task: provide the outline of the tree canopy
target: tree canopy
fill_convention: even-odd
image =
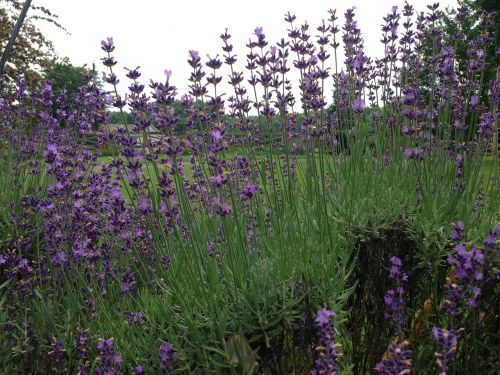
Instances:
[[[57,60],[49,61],[43,69],[43,78],[48,81],[50,81],[55,96],[58,97],[62,90],[64,89],[70,97],[78,91],[81,86],[85,84],[84,76],[88,74],[95,74],[85,66],[73,66],[67,58],[60,61]]]
[[[42,70],[48,67],[56,55],[52,42],[44,36],[37,26],[35,21],[42,21],[50,23],[56,27],[65,30],[62,25],[58,22],[58,16],[54,14],[48,9],[42,6],[31,6],[17,38],[12,51],[5,67],[4,75],[11,80],[15,80],[21,77],[25,79],[29,85],[37,84],[42,78]],[[0,50],[3,51],[7,44],[24,2],[23,0],[0,0]]]

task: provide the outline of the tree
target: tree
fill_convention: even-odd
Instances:
[[[484,77],[485,82],[495,79],[498,62],[498,58],[497,51],[500,46],[500,17],[499,4],[498,0],[458,0],[458,9],[447,9],[443,18],[443,24],[444,38],[447,45],[455,46],[455,55],[457,60],[460,73],[464,74],[467,72],[468,50],[469,43],[480,35],[488,35],[493,41],[486,46],[485,55],[485,60],[489,68],[485,70]],[[480,21],[482,12],[496,12],[492,20],[493,26],[489,29],[485,29]],[[485,90],[487,89],[485,84]]]
[[[134,122],[133,118],[129,112],[123,111],[123,116],[120,111],[111,111],[109,112],[110,118],[110,123],[113,124],[123,124],[125,119],[125,124],[133,124]]]
[[[84,66],[78,67],[71,64],[68,59],[64,59],[61,61],[53,60],[47,63],[47,64],[43,69],[43,77],[46,81],[50,80],[55,97],[58,97],[62,90],[65,89],[69,97],[72,97],[78,91],[81,86],[85,84],[84,76],[90,74],[96,74]]]
[[[35,84],[41,80],[42,76],[42,69],[47,68],[56,55],[51,41],[46,38],[40,31],[36,25],[36,21],[43,21],[48,22],[63,30],[65,30],[58,21],[58,17],[45,7],[39,6],[31,6],[28,15],[23,24],[15,43],[4,70],[4,76],[11,80],[16,80],[21,77],[25,79],[29,85]],[[0,50],[3,51],[7,44],[24,2],[23,0],[0,0]]]

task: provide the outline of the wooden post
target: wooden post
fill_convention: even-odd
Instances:
[[[26,0],[24,4],[18,19],[13,29],[9,40],[7,45],[4,50],[0,61],[0,75],[2,75],[4,70],[5,65],[10,54],[18,34],[21,28],[29,8],[31,4],[32,0]]]

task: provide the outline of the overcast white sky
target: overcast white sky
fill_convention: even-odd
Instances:
[[[73,64],[79,65],[95,63],[99,70],[103,70],[100,60],[102,56],[100,41],[108,36],[112,36],[116,43],[115,56],[117,60],[122,82],[126,81],[122,67],[141,66],[143,75],[141,79],[148,82],[150,78],[163,81],[163,71],[170,68],[173,72],[172,81],[178,88],[181,94],[186,92],[190,68],[186,62],[188,49],[198,50],[203,59],[207,54],[222,54],[219,36],[227,26],[232,37],[232,41],[239,58],[238,69],[243,70],[244,64],[245,44],[257,26],[263,27],[270,45],[286,35],[287,24],[282,17],[288,11],[297,16],[297,22],[308,21],[315,36],[315,28],[328,18],[328,8],[338,9],[339,22],[344,23],[343,13],[349,6],[355,6],[357,18],[365,40],[365,53],[371,56],[380,56],[382,51],[380,42],[382,18],[388,13],[393,5],[403,8],[404,0],[257,0],[249,1],[211,0],[178,0],[174,1],[146,0],[137,1],[123,0],[33,0],[33,5],[44,5],[60,17],[60,22],[68,29],[69,35],[52,26],[40,26],[53,42],[60,55],[69,57]],[[411,2],[418,11],[423,10],[431,1],[415,0]],[[456,5],[456,0],[441,0],[441,9]],[[222,73],[228,73],[223,67]]]

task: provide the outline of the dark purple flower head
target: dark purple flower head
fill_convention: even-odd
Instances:
[[[228,215],[232,212],[232,208],[231,205],[222,202],[220,196],[217,196],[212,199],[212,201],[215,206],[217,214],[223,217]]]
[[[109,375],[115,375],[122,374],[122,359],[120,355],[113,351],[113,339],[108,339],[106,340],[100,339],[97,345],[97,348],[99,351],[98,359],[99,367],[96,368],[96,374]]]
[[[408,148],[409,147],[405,148],[403,153],[405,157],[409,158],[410,159],[422,160],[424,156],[424,150],[422,147]]]
[[[42,102],[46,103],[44,104],[50,105],[52,102],[53,93],[53,89],[50,83],[46,81],[41,91]]]
[[[432,331],[433,335],[433,341],[438,345],[438,350],[435,354],[436,360],[440,370],[440,375],[447,375],[449,372],[449,365],[452,363],[454,354],[457,348],[459,338],[460,330],[458,331],[451,330],[449,331],[443,328],[433,327]]]
[[[484,241],[485,246],[489,248],[494,249],[498,252],[500,252],[500,248],[498,247],[500,238],[500,222],[497,222],[495,229],[489,232],[486,237]]]
[[[246,200],[251,198],[255,196],[259,191],[259,189],[258,185],[252,183],[248,181],[247,181],[244,186],[242,192],[240,196],[242,200]]]
[[[405,282],[408,280],[408,276],[406,273],[402,272],[402,262],[400,258],[395,256],[391,257],[391,266],[389,276],[391,279],[398,280]]]
[[[140,67],[136,67],[135,69],[131,69],[125,68],[127,70],[126,77],[133,80],[137,80],[141,75],[140,71],[139,70]]]
[[[134,371],[135,375],[144,375],[145,373],[145,367],[142,365],[138,365],[140,366],[135,367]]]
[[[48,353],[48,357],[51,365],[55,373],[64,373],[58,371],[63,371],[63,367],[65,363],[66,352],[61,342],[54,337],[52,337],[51,349]]]
[[[101,48],[106,52],[110,53],[114,51],[115,47],[114,42],[112,37],[107,37],[106,40],[102,40],[101,43]]]
[[[141,213],[146,214],[152,211],[149,203],[149,200],[145,197],[144,196],[140,198],[138,202],[138,208]]]
[[[414,151],[415,158],[419,160],[422,160],[424,156],[424,149],[421,147],[416,147]]]
[[[356,113],[362,113],[364,109],[365,104],[363,100],[360,98],[356,98],[358,99],[354,99],[353,104],[353,111]]]
[[[332,375],[337,374],[338,370],[337,358],[340,356],[337,350],[341,346],[335,343],[334,326],[332,321],[336,314],[332,311],[326,309],[318,310],[315,321],[319,332],[318,334],[320,342],[316,349],[318,353],[318,357],[315,362],[315,366],[310,375]]]
[[[481,115],[479,124],[478,125],[478,133],[481,137],[486,138],[490,138],[494,133],[494,126],[495,120],[493,114],[490,112],[486,112]]]
[[[223,138],[223,133],[220,128],[215,128],[211,130],[211,134],[213,142],[216,143],[220,142]]]
[[[52,143],[49,143],[46,148],[46,149],[43,154],[45,161],[49,164],[53,164],[57,161],[59,160],[60,156],[58,150],[57,145]]]
[[[106,57],[101,59],[103,63],[104,66],[108,67],[112,67],[116,65],[117,63],[117,61],[113,58],[115,57],[109,56],[111,57]]]
[[[322,309],[317,312],[317,315],[315,321],[319,328],[320,327],[325,327],[331,324],[330,319],[336,315],[335,312],[326,309]]]
[[[123,198],[121,191],[118,187],[114,187],[109,190],[109,192],[110,196],[115,199],[120,200],[124,199]]]
[[[164,342],[160,345],[159,350],[160,364],[160,368],[166,370],[169,375],[172,375],[177,364],[178,359],[178,355],[174,351],[174,346],[168,342]]]
[[[388,358],[384,359],[376,365],[375,370],[377,373],[385,375],[405,375],[411,373],[411,366],[412,362],[410,358],[411,351],[407,349],[409,346],[409,341],[404,341],[402,342],[393,344],[390,346]]]
[[[125,315],[127,322],[130,326],[138,326],[142,325],[145,321],[145,319],[144,314],[140,311],[138,312],[130,311],[125,314]]]
[[[473,95],[472,97],[471,95],[470,101],[470,105],[472,108],[476,108],[478,104],[479,99],[477,95]]]
[[[135,292],[135,288],[136,280],[130,267],[127,267],[122,277],[121,293],[126,294],[131,294]]]
[[[464,231],[464,225],[463,221],[460,221],[455,224],[453,229],[451,233],[451,239],[454,241],[460,241],[463,239]]]
[[[391,321],[399,336],[403,338],[404,324],[404,312],[405,302],[404,298],[405,292],[403,286],[408,279],[408,275],[402,271],[402,262],[400,258],[393,256],[391,259],[391,267],[389,273],[389,277],[391,281],[391,289],[388,290],[384,298],[384,300],[386,307],[385,317]]]
[[[119,83],[120,81],[116,75],[117,74],[112,73],[108,74],[104,73],[103,74],[102,80],[111,85],[115,85]]]
[[[460,306],[463,302],[467,309],[472,310],[479,306],[478,299],[481,293],[481,289],[484,283],[484,271],[487,260],[482,249],[474,246],[468,251],[465,245],[460,243],[455,246],[455,253],[448,257],[448,262],[453,268],[456,282],[449,281],[445,288],[445,304],[447,312],[453,315],[458,314],[461,310]]]
[[[191,59],[194,60],[198,60],[200,59],[199,54],[199,52],[195,50],[190,50],[189,53]]]
[[[368,60],[368,58],[361,53],[359,53],[355,58],[353,62],[353,67],[357,75],[358,74],[362,74],[364,67],[365,64]]]
[[[263,28],[261,27],[256,27],[254,31],[254,35],[257,35],[255,36],[260,37],[264,35]]]
[[[212,176],[210,177],[210,181],[215,187],[219,187],[226,184],[227,182],[227,178],[222,174],[218,174],[214,176]]]
[[[414,158],[413,157],[413,149],[409,148],[405,148],[403,152],[404,156],[410,159]]]
[[[296,20],[296,16],[291,14],[289,13],[291,12],[287,12],[285,15],[285,18],[284,18],[286,22],[291,23],[292,23]]]

